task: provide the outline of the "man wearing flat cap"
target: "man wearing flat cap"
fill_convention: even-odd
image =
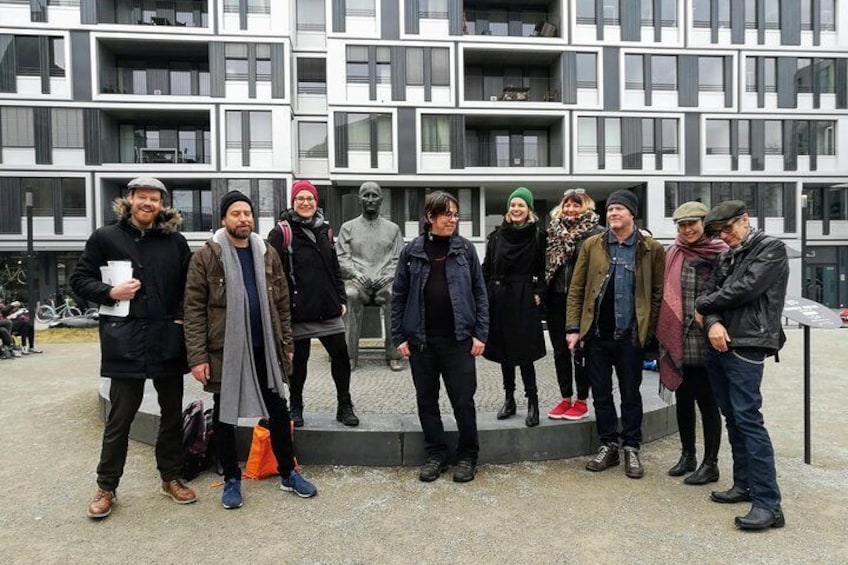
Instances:
[[[182,436],[183,375],[188,371],[183,332],[183,299],[186,276],[191,253],[185,238],[177,231],[182,219],[178,211],[163,204],[168,193],[164,183],[152,177],[141,177],[128,182],[128,196],[116,199],[113,206],[118,222],[96,230],[87,241],[84,251],[70,278],[70,285],[75,293],[86,300],[111,307],[119,301],[129,301],[129,314],[123,317],[102,314],[100,318],[101,376],[110,378],[110,410],[105,423],[100,460],[97,469],[97,491],[87,510],[90,518],[104,518],[110,515],[126,460],[130,427],[142,401],[146,379],[151,379],[155,388],[161,413],[156,448],[156,459],[161,481],[160,493],[181,505],[196,501],[195,493],[180,479],[183,462]],[[126,261],[132,265],[132,277],[124,281],[103,282],[100,269],[115,261]]]
[[[718,264],[705,290],[696,300],[695,308],[703,316],[709,342],[706,357],[708,375],[721,412],[724,416],[733,458],[733,485],[728,491],[713,491],[710,499],[721,504],[751,502],[749,514],[735,518],[736,528],[754,530],[782,527],[785,523],[776,476],[774,450],[761,413],[762,397],[760,389],[766,357],[776,354],[785,341],[781,320],[789,274],[788,260],[784,243],[752,227],[745,202],[734,200],[721,203],[710,211],[705,220],[706,231],[719,237],[731,248],[719,256]]]
[[[587,470],[599,472],[620,463],[619,448],[623,446],[625,458],[625,475],[636,480],[645,474],[639,455],[643,412],[641,394],[643,348],[654,331],[663,293],[664,251],[660,244],[637,228],[635,221],[638,209],[638,199],[632,191],[618,190],[607,197],[607,227],[605,231],[586,240],[578,256],[568,293],[566,329],[568,346],[572,351],[582,343],[592,390],[600,447],[598,452],[586,465]],[[617,376],[621,398],[621,432],[618,431],[618,420],[613,398],[612,373],[613,367]]]
[[[285,390],[292,368],[293,344],[288,286],[278,253],[254,232],[253,203],[245,194],[235,190],[224,195],[220,203],[221,227],[191,259],[186,288],[185,324],[188,359],[192,374],[214,398],[213,417],[219,461],[223,470],[225,484],[222,493],[222,506],[228,510],[242,507],[241,472],[238,463],[235,431],[239,418],[268,418],[271,444],[281,479],[281,489],[307,499],[317,494],[317,489],[296,471]]]

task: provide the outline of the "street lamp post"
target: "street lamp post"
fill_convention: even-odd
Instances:
[[[810,325],[803,324],[803,360],[804,382],[804,460],[806,464],[811,464],[811,361],[810,357],[811,341]],[[809,284],[807,280],[807,233],[808,199],[807,194],[801,194],[801,269],[802,283],[801,294],[802,298],[808,298],[808,292]]]
[[[37,309],[34,285],[35,274],[34,271],[34,256],[33,233],[33,193],[30,187],[25,192],[26,215],[27,235],[27,252],[26,256],[27,262],[27,305],[30,311],[32,319],[35,320],[35,313]]]

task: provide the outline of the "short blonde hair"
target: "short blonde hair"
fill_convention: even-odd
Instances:
[[[580,215],[590,210],[595,210],[595,203],[594,201],[583,188],[573,188],[565,191],[560,202],[551,212],[551,217],[555,219],[561,216],[563,206],[566,202],[571,201],[580,204]]]

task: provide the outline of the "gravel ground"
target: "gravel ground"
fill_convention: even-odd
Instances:
[[[847,563],[848,445],[844,433],[848,423],[845,407],[848,385],[842,350],[848,343],[848,330],[813,331],[813,465],[803,464],[803,390],[800,331],[792,330],[779,364],[768,362],[764,387],[765,416],[776,447],[778,472],[788,526],[756,534],[735,531],[731,520],[748,507],[717,505],[706,500],[711,487],[690,487],[664,474],[680,451],[677,435],[644,446],[645,479],[627,480],[621,467],[596,475],[583,470],[585,459],[482,466],[474,483],[452,484],[449,476],[430,484],[419,483],[414,468],[308,467],[302,471],[321,489],[318,497],[306,501],[278,490],[276,480],[245,481],[245,507],[227,512],[219,505],[220,489],[211,486],[216,477],[206,473],[192,483],[201,498],[197,504],[181,507],[160,496],[152,447],[131,441],[127,468],[112,517],[96,523],[83,515],[93,489],[102,428],[98,412],[97,345],[44,344],[45,355],[0,362],[0,436],[6,452],[0,464],[0,563],[183,563],[187,562],[316,563],[477,563],[491,561],[525,563],[663,563],[667,562],[744,563]],[[729,451],[724,443],[721,456],[722,479],[716,486],[729,487]]]

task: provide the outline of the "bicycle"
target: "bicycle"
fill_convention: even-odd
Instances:
[[[66,297],[63,304],[56,307],[51,298],[50,304],[41,304],[36,311],[36,320],[42,323],[48,323],[59,319],[63,319],[71,317],[81,316],[82,313],[71,298]]]

